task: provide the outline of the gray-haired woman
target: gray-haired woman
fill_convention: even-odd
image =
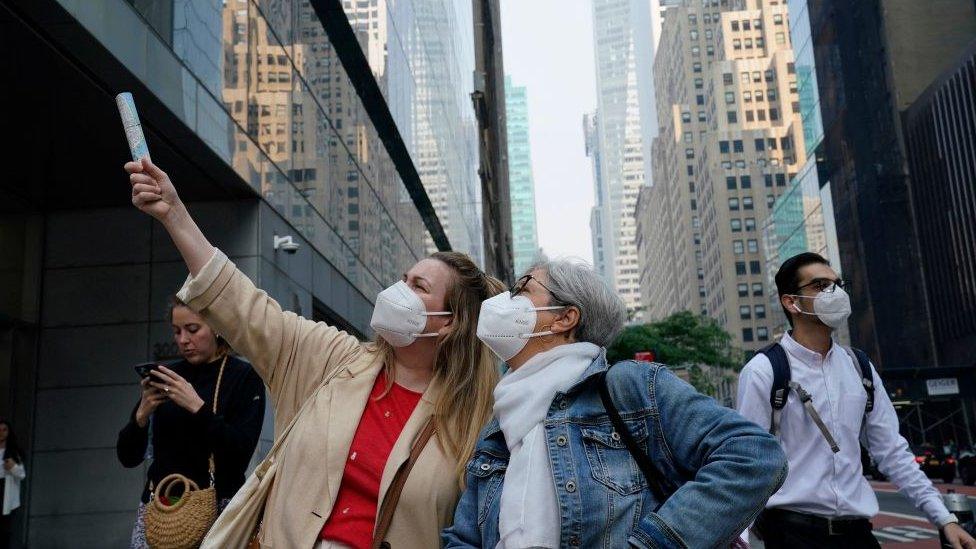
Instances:
[[[731,544],[753,519],[786,476],[786,460],[776,441],[760,428],[699,393],[658,364],[626,362],[609,369],[604,352],[622,328],[625,320],[624,304],[589,266],[558,259],[533,266],[508,292],[483,302],[477,334],[510,368],[494,392],[493,419],[484,430],[468,467],[467,487],[458,506],[453,526],[444,531],[445,547],[525,548],[600,547],[711,547]]]

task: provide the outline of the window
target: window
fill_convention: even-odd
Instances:
[[[785,186],[786,184],[786,179],[785,174],[781,173],[777,173],[775,176],[776,180],[776,186],[781,187]]]
[[[750,79],[750,73],[747,71],[740,73],[740,78],[742,83],[748,83]]]
[[[691,165],[686,165],[687,175],[692,176],[694,175],[694,167]],[[693,189],[692,187],[692,192],[694,192]]]
[[[693,56],[695,57],[699,57],[700,55],[700,47],[696,45],[691,47],[691,51]]]
[[[768,138],[767,143],[767,147],[771,150],[777,150],[777,140],[774,138]]]
[[[753,22],[753,27],[757,30],[761,29],[762,27],[762,23],[761,19],[755,19]]]
[[[762,283],[753,283],[752,286],[752,290],[753,296],[763,296],[764,291]]]
[[[750,268],[750,273],[756,275],[761,274],[761,269],[760,262],[758,261],[751,261],[749,262]]]
[[[771,121],[778,121],[779,119],[779,114],[778,109],[774,108],[770,108],[769,111],[769,117]]]
[[[785,136],[780,139],[780,144],[782,149],[785,150],[789,150],[792,148],[792,144],[791,139],[789,136]]]
[[[695,184],[693,181],[689,181],[688,184],[689,193],[695,193]]]
[[[699,287],[699,296],[703,298],[707,295],[706,294],[705,286],[701,285]]]
[[[710,29],[706,29],[705,33],[705,37],[708,41],[713,39],[713,31]],[[705,22],[710,22],[709,19],[708,14],[705,14]]]
[[[745,275],[746,273],[746,263],[743,261],[738,261],[735,263],[736,269],[736,274],[739,275]]]
[[[737,115],[736,111],[727,111],[727,120],[729,124],[732,124],[737,123]]]
[[[742,23],[742,29],[745,30],[751,30],[751,21],[749,20],[743,20]]]
[[[766,119],[766,113],[765,109],[761,109],[757,110],[757,117],[759,121],[765,121]]]
[[[742,140],[733,140],[733,151],[736,153],[740,153],[744,152],[744,149]]]
[[[702,63],[700,62],[694,62],[693,65],[693,72],[696,73],[702,73]]]
[[[693,159],[695,156],[694,149],[692,148],[687,148],[686,147],[685,152],[686,159]]]
[[[766,316],[765,306],[763,305],[755,305],[754,308],[754,312],[757,319],[764,319]]]
[[[745,320],[751,319],[751,307],[748,305],[740,305],[739,309],[740,319]]]
[[[734,254],[738,255],[742,255],[744,252],[744,244],[742,240],[733,240],[733,248]]]
[[[791,105],[791,109],[793,113],[799,113],[800,111],[800,103],[798,102],[792,102]]]
[[[697,90],[703,89],[703,78],[699,77],[694,79],[694,85],[695,89],[699,89]]]
[[[754,231],[756,227],[755,218],[745,218],[745,227],[746,231]]]
[[[767,206],[768,208],[772,208],[774,203],[775,203],[775,196],[771,194],[766,196],[766,200],[767,198]]]
[[[773,20],[774,24],[782,24],[783,22],[783,18],[782,14],[774,14],[773,16]]]
[[[752,100],[752,93],[749,91],[744,91],[743,94],[743,101],[746,102],[751,102]]]
[[[731,161],[726,160],[721,163],[722,167],[726,170],[731,170],[732,166],[732,165]]]
[[[747,166],[746,165],[745,161],[740,159],[735,161],[735,166],[738,168],[743,169]]]
[[[747,122],[753,122],[755,121],[754,112],[751,110],[749,110],[745,112]]]
[[[764,158],[758,158],[756,162],[758,166],[763,167],[765,167],[767,164],[767,160]]]
[[[761,138],[757,139],[756,138],[754,142],[755,144],[755,149],[758,153],[765,150],[765,140]]]
[[[691,113],[688,111],[684,111],[686,112],[682,112],[682,122],[689,123],[691,122]]]
[[[733,77],[732,73],[723,73],[723,84],[726,85],[732,85],[733,83]]]
[[[691,200],[690,198],[690,207],[692,211],[697,210],[697,203],[696,199],[692,198]]]
[[[693,135],[691,131],[688,131],[684,132],[683,137],[685,143],[691,143],[693,139]]]
[[[765,186],[770,189],[773,185],[773,178],[772,174],[764,174]]]
[[[758,71],[753,71],[752,74],[752,79],[754,83],[758,83],[761,82],[761,73]]]
[[[740,184],[742,189],[750,189],[751,187],[751,176],[747,175],[744,175],[740,177]]]
[[[689,36],[691,40],[698,40],[699,34],[698,30],[697,29],[693,29],[689,31]]]
[[[695,14],[689,14],[688,16],[688,20],[691,25],[697,25],[697,15]]]
[[[738,50],[742,49],[741,40],[739,39],[734,39],[733,42],[733,49]]]
[[[728,200],[729,209],[732,211],[736,211],[739,210],[739,199],[735,197],[730,197]],[[730,178],[733,179],[734,181],[734,178]]]
[[[795,67],[795,63],[793,62],[788,62],[787,64],[787,68],[788,74],[795,74],[796,72]]]
[[[725,100],[726,104],[734,104],[735,102],[735,96],[734,92],[726,92],[725,95]]]
[[[743,209],[748,210],[753,210],[753,198],[750,196],[745,196],[747,197],[743,197],[742,204],[743,202]]]
[[[698,113],[698,121],[703,122],[707,121],[706,120],[706,114],[704,110],[700,110]]]
[[[752,342],[753,340],[753,332],[752,328],[743,328],[742,331],[742,338],[744,342]]]
[[[750,50],[753,46],[753,40],[750,38],[746,38],[744,41],[744,47]]]
[[[754,96],[755,94],[755,98],[756,102],[763,101],[763,91],[759,90],[756,90]]]
[[[735,190],[736,188],[737,182],[735,177],[726,177],[727,187],[728,190]]]
[[[761,37],[757,37],[755,40],[755,44],[757,48],[763,48],[764,46],[764,39]]]
[[[699,106],[704,106],[705,103],[704,96],[700,94],[696,96],[696,104]]]
[[[730,225],[732,233],[733,232],[741,232],[742,228],[742,223],[740,219],[734,218],[730,220]]]
[[[736,31],[740,29],[739,21],[735,20],[731,22],[731,30]]]
[[[725,140],[720,140],[719,143],[720,153],[725,154],[729,153],[730,149],[729,146],[729,142]]]
[[[747,248],[750,254],[751,253],[758,253],[758,243],[757,239],[749,239],[747,243]]]
[[[767,89],[767,96],[769,101],[775,101],[777,98],[776,90],[771,88],[772,89]]]
[[[740,283],[737,285],[738,295],[740,297],[747,297],[749,292],[749,285],[745,283]]]
[[[769,337],[768,329],[765,327],[758,327],[756,331],[757,335],[759,341],[768,341]]]

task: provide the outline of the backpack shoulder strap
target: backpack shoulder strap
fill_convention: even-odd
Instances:
[[[772,413],[769,433],[775,436],[779,434],[782,411],[787,401],[791,387],[791,373],[789,361],[785,351],[779,343],[773,343],[758,351],[767,357],[771,364],[773,373],[773,381],[770,391],[770,401]]]
[[[844,349],[850,357],[862,380],[862,384],[867,394],[867,399],[865,409],[865,414],[869,413],[873,410],[874,404],[874,394],[875,390],[871,365],[869,357],[861,350],[856,348],[844,346]]]
[[[616,432],[621,438],[629,452],[641,471],[657,501],[656,512],[674,491],[666,489],[667,483],[662,474],[644,450],[637,444],[622,418],[611,397],[607,376],[612,365],[611,364],[599,379],[599,390],[601,399]]]

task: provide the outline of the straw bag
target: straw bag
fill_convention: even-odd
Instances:
[[[198,547],[218,516],[216,491],[214,484],[215,463],[213,452],[209,457],[209,475],[210,487],[201,490],[196,483],[183,475],[176,473],[166,476],[157,486],[146,509],[145,522],[146,538],[149,546],[154,549],[192,549]],[[225,355],[218,374],[213,401],[213,413],[217,414],[217,404],[221,380],[227,360]],[[172,489],[180,485],[184,488],[179,500],[170,505]]]

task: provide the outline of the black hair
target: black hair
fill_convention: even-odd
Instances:
[[[0,424],[6,425],[8,429],[8,435],[5,446],[4,455],[4,459],[13,459],[16,463],[21,464],[23,463],[25,450],[19,443],[12,425],[6,419],[0,418]]]
[[[805,252],[791,257],[783,262],[775,276],[775,281],[779,297],[796,294],[799,290],[799,282],[798,275],[801,268],[813,264],[821,264],[829,266],[829,261],[819,254],[811,252]],[[783,307],[784,312],[792,328],[793,320],[791,312]]]

